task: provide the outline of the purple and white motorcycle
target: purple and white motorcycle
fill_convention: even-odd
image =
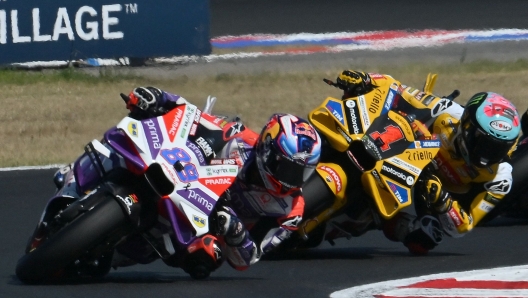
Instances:
[[[69,278],[104,277],[112,268],[149,263],[161,258],[168,266],[180,267],[196,279],[205,278],[222,263],[222,237],[218,235],[215,206],[224,199],[222,195],[235,179],[238,172],[238,165],[211,165],[206,161],[211,149],[197,131],[203,111],[183,99],[182,104],[163,116],[141,120],[125,117],[115,127],[108,130],[101,141],[93,140],[85,146],[85,152],[73,163],[59,170],[55,176],[57,191],[47,204],[33,234],[29,239],[25,253],[17,263],[16,274],[23,283],[37,283],[61,281]]]

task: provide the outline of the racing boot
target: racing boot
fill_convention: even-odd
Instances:
[[[438,245],[443,240],[443,234],[440,223],[436,218],[428,215],[418,218],[415,216],[404,212],[400,212],[394,217],[384,223],[383,228],[384,235],[391,241],[402,242],[408,249],[411,254],[416,255],[425,255],[432,249]]]
[[[197,279],[202,279],[206,278],[215,270],[220,267],[223,262],[223,256],[220,243],[217,238],[211,235],[206,235],[197,239],[196,239],[188,246],[187,250],[189,254],[185,256],[182,267],[185,272],[189,273],[192,278]]]
[[[225,250],[225,255],[228,262],[234,269],[241,271],[246,270],[251,265],[257,262],[260,258],[260,252],[241,221],[235,214],[233,210],[224,207],[224,210],[218,212],[218,216],[219,230],[220,234],[224,235],[224,240],[226,244]]]

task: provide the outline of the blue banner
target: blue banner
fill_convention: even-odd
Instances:
[[[62,61],[91,58],[104,58],[135,57],[142,58],[187,55],[206,55],[212,53],[209,38],[210,17],[208,0],[138,0],[128,3],[118,2],[114,0],[56,0],[52,1],[32,0],[0,0],[0,64],[20,62],[58,60]]]

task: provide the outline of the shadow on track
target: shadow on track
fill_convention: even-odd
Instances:
[[[383,257],[408,257],[412,258],[423,257],[437,257],[458,256],[462,256],[465,254],[438,252],[432,251],[426,256],[414,256],[406,251],[399,249],[398,250],[392,249],[372,247],[360,247],[356,248],[341,248],[319,249],[308,249],[274,253],[263,256],[262,261],[272,261],[295,260],[340,260],[338,259],[347,260],[365,260]]]
[[[231,281],[257,281],[262,279],[260,278],[246,277],[233,277],[211,276],[202,280],[197,280],[193,279],[189,276],[173,273],[145,271],[141,272],[112,272],[101,278],[83,278],[43,283],[34,286],[53,286],[76,285],[114,284],[166,284],[177,283],[185,286],[188,283],[197,283],[195,282],[205,283]],[[21,283],[15,275],[11,275],[11,281],[8,282],[9,285],[17,285],[25,287],[32,286]]]

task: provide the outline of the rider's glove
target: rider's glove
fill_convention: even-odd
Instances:
[[[449,192],[445,191],[442,187],[442,184],[439,178],[435,175],[429,175],[426,180],[422,181],[422,194],[425,198],[426,202],[430,209],[434,210],[439,214],[446,213],[451,207],[453,203],[453,200]]]
[[[347,98],[361,95],[367,93],[372,87],[372,80],[369,74],[364,72],[357,71],[351,70],[345,70],[336,78],[336,83],[344,92],[343,99]]]
[[[130,100],[127,104],[127,108],[132,111],[136,107],[144,111],[155,110],[157,106],[157,102],[161,99],[162,95],[162,91],[160,89],[153,87],[137,87],[131,92],[129,96]]]

